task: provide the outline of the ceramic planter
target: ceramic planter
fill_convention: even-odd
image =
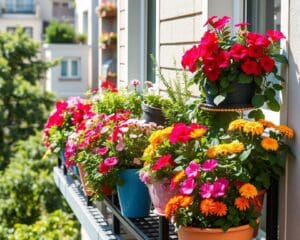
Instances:
[[[165,121],[165,118],[163,114],[162,109],[154,107],[151,106],[144,103],[142,103],[142,108],[143,112],[142,119],[143,119],[147,122],[145,123],[152,122],[153,122],[159,125],[164,125]]]
[[[124,184],[120,186],[117,186],[117,191],[121,209],[121,212],[123,216],[131,218],[139,218],[148,216],[150,212],[150,208],[151,204],[150,198],[147,187],[140,179],[138,173],[138,169],[126,169],[121,172],[119,176],[122,180]]]
[[[156,181],[150,184],[147,184],[147,185],[152,203],[154,207],[154,213],[160,216],[164,216],[165,215],[164,212],[165,207],[169,200],[171,198],[176,195],[177,191],[176,190],[170,191],[169,188],[170,183],[169,180],[164,180],[160,181]]]

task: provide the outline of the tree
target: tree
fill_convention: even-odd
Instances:
[[[41,129],[47,117],[48,111],[52,106],[53,102],[53,98],[51,94],[43,90],[40,85],[40,80],[42,80],[47,70],[55,64],[46,62],[38,58],[40,45],[26,35],[23,30],[19,28],[14,34],[4,32],[0,33],[0,147],[0,171],[6,167],[10,160],[14,143],[21,139],[25,139],[29,136],[34,133],[35,129]]]

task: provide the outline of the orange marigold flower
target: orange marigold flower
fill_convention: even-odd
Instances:
[[[173,189],[177,186],[177,184],[183,180],[186,175],[185,176],[185,171],[183,170],[181,171],[174,176],[171,181],[170,188]]]
[[[263,124],[262,124],[259,122],[255,122],[247,121],[249,122],[245,123],[243,130],[246,133],[251,133],[253,137],[253,135],[261,135],[264,131],[264,129]]]
[[[193,130],[190,134],[190,138],[195,139],[202,137],[207,131],[205,128],[197,128]]]
[[[172,216],[173,212],[177,210],[180,206],[180,202],[182,201],[183,197],[182,195],[177,195],[173,197],[168,201],[168,202],[165,208],[165,215],[168,219],[169,218]]]
[[[264,138],[261,142],[261,146],[266,150],[276,151],[278,149],[279,145],[276,139],[269,137]]]
[[[260,123],[265,127],[272,128],[276,128],[276,125],[270,121],[263,119],[258,120],[259,124]]]
[[[193,201],[193,197],[191,196],[184,196],[181,201],[180,203],[180,207],[186,207],[190,205]]]
[[[221,202],[214,202],[213,213],[218,216],[225,216],[227,213],[227,207],[225,203]]]
[[[242,130],[242,129],[247,121],[243,119],[239,119],[232,121],[229,125],[229,126],[228,130],[231,131],[238,130]]]
[[[247,184],[243,184],[239,190],[240,195],[248,199],[251,198],[253,198],[257,196],[258,192],[255,186],[249,183],[245,183]]]
[[[275,128],[278,130],[287,137],[289,138],[293,138],[294,134],[294,133],[293,129],[292,129],[285,125],[280,125]]]
[[[228,149],[229,145],[227,144],[220,144],[216,146],[215,145],[216,149],[217,155],[225,155],[230,154],[229,151],[229,147]]]
[[[201,201],[200,205],[200,209],[201,213],[205,215],[206,216],[210,215],[208,214],[213,214],[214,212],[214,200],[212,199],[205,199]]]
[[[244,211],[248,209],[250,207],[249,200],[243,197],[238,197],[235,199],[235,203],[234,203],[237,209],[241,210],[239,211]]]
[[[212,146],[214,147],[211,147],[207,150],[206,155],[210,158],[215,158],[218,154],[216,146]]]

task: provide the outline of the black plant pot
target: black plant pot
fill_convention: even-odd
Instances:
[[[146,123],[153,122],[159,125],[164,125],[165,121],[166,120],[164,115],[163,114],[162,109],[153,107],[144,103],[142,103],[142,108],[143,112],[142,119],[144,119]]]
[[[211,95],[206,89],[206,105],[213,108],[238,108],[253,107],[252,103],[251,102],[252,99],[255,94],[255,83],[244,84],[238,83],[234,83],[232,87],[235,89],[232,92],[228,93],[226,99],[218,105],[215,104],[213,100],[217,96]]]

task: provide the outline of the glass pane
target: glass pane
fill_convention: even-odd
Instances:
[[[71,75],[74,76],[78,76],[78,60],[72,60],[71,67]]]
[[[155,72],[154,68],[155,64],[153,62],[151,58],[151,54],[155,59],[156,47],[156,0],[148,0],[148,17],[147,26],[148,30],[147,35],[147,78],[146,80],[153,82],[155,82]]]
[[[61,61],[61,76],[64,77],[68,76],[68,65],[67,61],[63,60],[65,61]]]

